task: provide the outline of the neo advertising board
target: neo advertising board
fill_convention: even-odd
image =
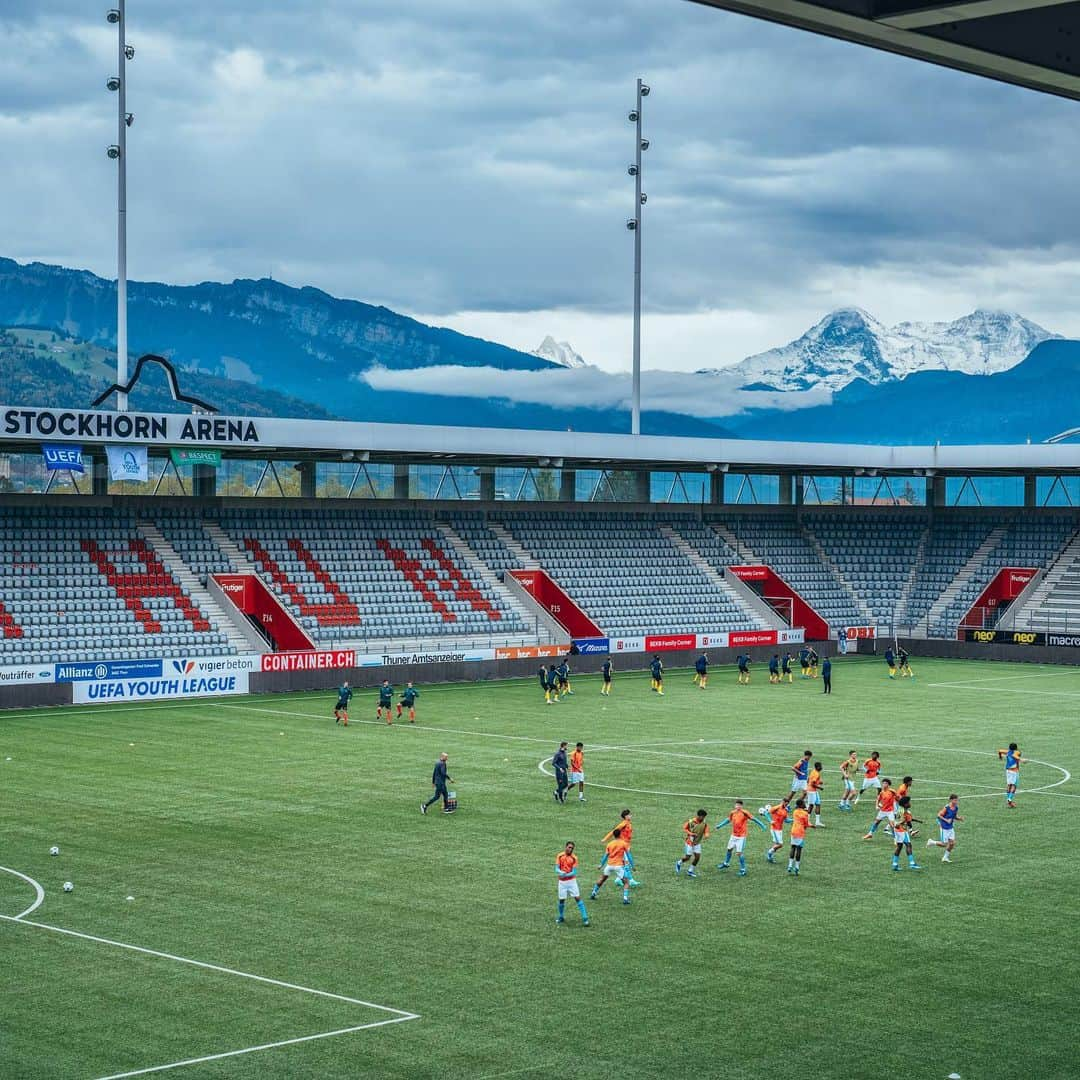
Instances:
[[[964,641],[981,644],[1004,644],[1022,646],[1034,646],[1072,648],[1080,648],[1080,634],[1006,630],[966,629],[964,633]]]

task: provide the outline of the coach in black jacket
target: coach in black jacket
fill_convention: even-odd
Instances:
[[[435,764],[432,777],[432,784],[435,790],[431,798],[420,806],[420,812],[426,814],[428,807],[441,797],[443,801],[443,813],[451,813],[448,804],[448,784],[454,782],[448,775],[448,768],[447,763],[448,755],[444,752],[439,755],[439,759]]]

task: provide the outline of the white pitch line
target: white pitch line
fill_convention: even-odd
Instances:
[[[0,920],[45,930],[80,939],[108,945],[146,955],[178,962],[202,969],[240,977],[266,984],[394,1014],[401,1019],[418,1019],[419,1015],[402,1010],[327,991],[320,990],[193,959],[51,925],[0,914]]]
[[[27,920],[25,916],[37,906],[45,894],[41,889],[41,896],[32,908],[17,917],[0,915],[0,920],[45,930],[80,939],[108,945],[150,956],[174,961],[218,973],[237,976],[261,983],[393,1014],[391,1018],[329,1031],[169,1063],[110,1075],[98,1080],[115,1080],[175,1069],[187,1066],[356,1032],[421,1018],[417,1014],[331,992],[325,991],[172,954],[59,927]],[[9,871],[20,877],[37,884],[17,871]]]
[[[243,1048],[120,1073],[109,1074],[96,1080],[118,1080],[229,1058],[287,1046],[349,1034],[356,1032],[404,1022],[419,1018],[412,1015],[405,1015],[370,1023]]]
[[[45,892],[43,888],[37,881],[18,871],[7,867],[0,867],[0,871],[16,876],[29,884],[34,888],[36,895],[34,903],[28,908],[17,916],[4,916],[4,918],[9,918],[14,921],[18,921],[23,919],[37,909],[41,904],[45,897]]]
[[[1069,697],[1080,697],[1080,691],[1069,690],[1055,691],[1049,691],[973,685],[950,685],[950,689],[972,692],[1005,693],[1040,696]]]

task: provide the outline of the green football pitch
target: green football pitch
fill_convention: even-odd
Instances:
[[[191,703],[55,709],[0,714],[0,867],[1,939],[4,995],[0,1021],[0,1075],[7,1079],[130,1077],[168,1069],[192,1078],[773,1077],[1051,1078],[1080,1076],[1075,1026],[1080,947],[1080,782],[1080,669],[915,659],[915,681],[889,681],[881,660],[853,658],[836,662],[832,698],[811,680],[773,687],[759,665],[745,688],[729,668],[714,668],[706,692],[693,687],[690,671],[668,671],[664,697],[651,693],[647,674],[618,674],[609,700],[594,676],[574,679],[574,696],[547,707],[534,680],[422,687],[417,724],[376,725],[374,693],[358,692],[347,731],[332,722],[333,691]],[[747,877],[717,871],[728,831],[708,840],[698,880],[674,876],[684,820],[702,806],[717,823],[739,796],[754,809],[788,791],[791,765],[806,747],[825,765],[824,829],[809,832],[799,878],[764,862],[765,835],[750,828]],[[840,758],[880,750],[886,776],[914,775],[915,816],[926,820],[914,848],[923,870],[892,872],[890,839],[860,840],[874,812],[868,797],[850,815],[837,812]],[[633,809],[636,873],[642,884],[625,907],[611,881],[590,905],[586,929],[572,904],[557,927],[554,856],[568,838],[578,843],[585,898],[609,830],[624,806]],[[554,803],[546,761],[561,738],[586,743],[587,802]],[[437,753],[446,750],[460,803],[456,815],[419,814]],[[961,795],[957,848],[949,865],[924,843],[950,790]],[[1026,758],[1017,810],[1006,809],[997,748],[1017,740]]]

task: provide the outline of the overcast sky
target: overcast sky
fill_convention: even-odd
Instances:
[[[1075,170],[1080,148],[1080,105],[675,0],[204,0],[130,0],[127,27],[138,54],[130,69],[130,275],[176,283],[267,276],[367,301],[530,350],[549,332],[609,371],[627,366],[630,347],[632,240],[623,223],[632,210],[630,106],[638,73],[654,88],[646,104],[646,367],[686,370],[729,363],[793,338],[833,307],[858,304],[886,322],[954,318],[980,305],[1018,310],[1051,330],[1080,337],[1080,255]],[[103,85],[115,67],[115,33],[104,20],[105,0],[3,0],[0,23],[0,254],[115,273],[115,171],[103,151],[114,135],[115,99]]]

